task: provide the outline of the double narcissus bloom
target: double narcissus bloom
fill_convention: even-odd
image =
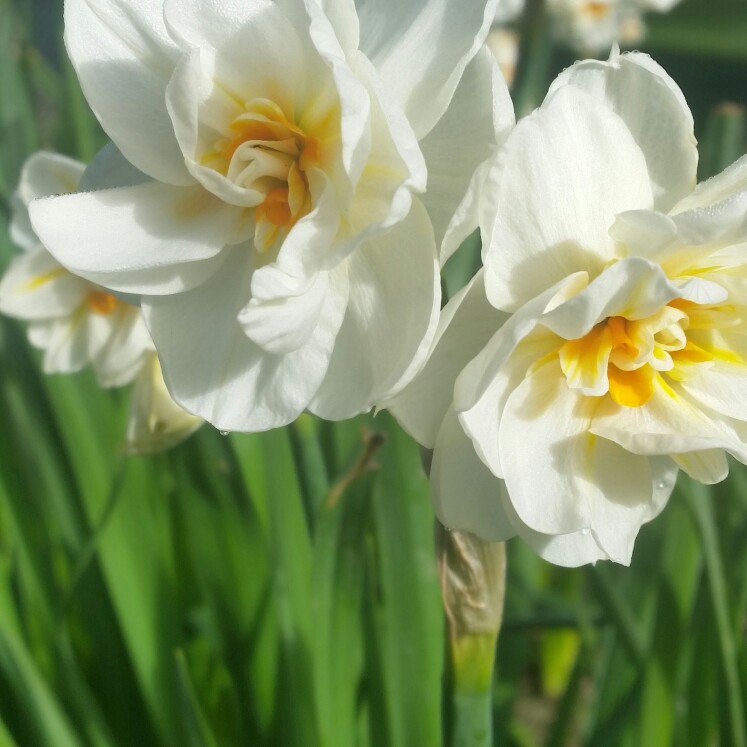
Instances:
[[[583,54],[606,52],[614,42],[629,46],[634,45],[642,39],[645,34],[644,14],[651,12],[664,13],[669,12],[681,0],[548,0],[548,12],[550,16],[552,32],[558,40]]]
[[[435,449],[431,474],[437,513],[446,525],[497,540],[519,534],[547,559],[567,566],[607,559],[628,563],[639,527],[664,508],[680,468],[704,484],[719,481],[728,474],[727,453],[747,463],[747,157],[712,179],[695,187],[697,155],[692,118],[678,86],[647,55],[614,52],[608,62],[588,61],[574,65],[556,80],[541,108],[517,124],[490,169],[481,216],[484,269],[444,310],[433,353],[421,376],[392,405],[397,416],[422,443]]]
[[[201,425],[202,420],[184,411],[171,399],[166,391],[156,353],[139,309],[98,286],[71,273],[54,259],[40,242],[29,222],[28,205],[34,199],[96,186],[101,187],[138,180],[141,176],[108,147],[87,171],[82,163],[55,153],[39,152],[31,156],[24,165],[17,191],[14,195],[10,237],[24,252],[12,260],[0,282],[0,312],[27,322],[29,342],[44,351],[43,370],[47,374],[77,372],[90,364],[101,387],[119,387],[135,381],[124,447],[128,453],[148,453],[169,448],[188,436]]]
[[[54,153],[40,152],[30,157],[23,168],[19,185],[13,201],[13,215],[10,227],[11,240],[25,252],[12,260],[0,283],[0,312],[28,322],[28,338],[33,345],[44,350],[43,367],[45,373],[71,373],[91,365],[101,387],[121,386],[133,380],[153,346],[138,308],[123,302],[103,288],[72,274],[56,261],[40,242],[29,223],[28,206],[32,200],[54,194],[73,192],[78,189],[85,167],[82,163]]]
[[[33,224],[55,257],[77,274],[116,291],[141,295],[143,313],[159,354],[170,391],[180,404],[224,430],[262,430],[286,424],[305,409],[334,420],[364,411],[403,388],[421,366],[435,330],[440,303],[439,248],[445,258],[471,229],[476,192],[472,175],[514,120],[505,86],[482,44],[495,11],[495,0],[385,0],[68,0],[65,13],[67,47],[88,101],[115,145],[147,177],[132,186],[38,201],[32,208]]]
[[[651,12],[667,13],[681,0],[547,0],[546,5],[549,29],[557,41],[583,54],[606,53],[615,42],[630,47],[640,41],[645,34],[644,14]],[[494,21],[498,27],[514,22],[524,10],[524,0],[499,0]],[[502,57],[509,54],[508,37],[496,36],[491,44],[500,62]],[[538,12],[535,7],[531,12]]]

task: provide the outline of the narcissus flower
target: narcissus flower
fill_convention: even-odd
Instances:
[[[109,145],[87,169],[79,162],[55,153],[39,152],[29,158],[23,168],[20,183],[14,197],[10,235],[13,242],[27,251],[14,259],[0,282],[0,311],[29,322],[28,335],[31,343],[44,349],[44,373],[72,373],[91,364],[101,387],[118,387],[135,381],[125,442],[125,452],[132,454],[152,453],[170,448],[186,438],[203,423],[201,419],[186,412],[173,401],[167,392],[156,353],[138,307],[71,273],[50,255],[34,233],[29,222],[27,206],[32,199],[73,191],[79,188],[107,187],[141,181],[144,176],[122,159],[118,152]]]
[[[33,345],[44,350],[43,368],[46,373],[73,373],[91,364],[102,387],[125,385],[136,376],[146,356],[153,347],[139,309],[120,300],[103,288],[72,274],[49,254],[32,230],[28,216],[28,203],[37,198],[76,190],[84,170],[84,164],[57,154],[41,152],[30,157],[23,168],[20,183],[14,198],[14,208],[10,231],[12,241],[26,251],[12,260],[0,283],[0,312],[28,322],[28,338]]]
[[[676,84],[647,55],[613,53],[609,62],[583,61],[557,78],[541,108],[516,126],[492,166],[481,218],[484,270],[445,308],[432,357],[423,373],[393,405],[397,416],[422,443],[435,449],[431,473],[437,513],[446,525],[497,540],[518,534],[552,562],[571,566],[607,558],[627,564],[638,528],[664,508],[679,468],[703,483],[719,482],[728,472],[726,453],[747,461],[747,157],[694,189],[697,156],[690,112]]]
[[[645,34],[644,14],[651,12],[665,13],[672,9],[681,0],[548,0],[548,11],[553,34],[561,42],[584,54],[606,52],[612,44],[618,42],[627,46],[639,42]]]
[[[67,0],[66,43],[87,99],[117,148],[149,179],[134,186],[40,201],[33,208],[34,225],[57,258],[76,273],[119,292],[142,294],[142,309],[156,345],[170,391],[183,406],[224,430],[263,430],[290,422],[304,409],[332,419],[354,415],[402,389],[422,364],[435,328],[440,302],[438,244],[445,258],[472,229],[475,202],[472,175],[514,117],[505,87],[483,43],[497,0],[418,0],[414,2],[357,0]]]

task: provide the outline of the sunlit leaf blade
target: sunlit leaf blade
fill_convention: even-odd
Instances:
[[[376,458],[381,467],[374,486],[372,502],[377,570],[374,592],[381,601],[368,613],[376,615],[379,654],[389,742],[392,747],[415,745],[439,745],[441,741],[440,711],[441,691],[440,683],[443,664],[443,623],[433,545],[432,514],[428,484],[421,466],[419,450],[388,415],[379,415],[374,425],[387,437]]]

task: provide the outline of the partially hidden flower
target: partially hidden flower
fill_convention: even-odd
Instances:
[[[76,191],[84,171],[84,164],[56,153],[40,152],[30,157],[24,165],[19,185],[13,199],[13,214],[10,226],[10,239],[24,251],[13,259],[0,281],[0,312],[28,322],[28,337],[33,346],[44,350],[43,367],[45,373],[71,373],[91,365],[102,387],[121,386],[133,380],[153,346],[138,308],[124,302],[100,286],[74,275],[56,261],[41,243],[29,223],[28,204],[39,197]]]
[[[152,453],[170,448],[186,438],[203,423],[201,419],[186,412],[173,401],[167,392],[156,353],[139,308],[101,287],[74,275],[56,261],[39,241],[29,222],[28,205],[34,199],[93,187],[104,188],[141,181],[143,176],[122,159],[118,152],[110,147],[104,149],[90,167],[57,153],[41,151],[28,158],[22,170],[19,186],[13,197],[13,214],[10,226],[10,239],[25,252],[14,258],[0,281],[0,312],[28,322],[28,338],[32,344],[44,350],[43,369],[47,374],[76,372],[91,365],[101,387],[120,387],[135,381],[124,448],[128,454]]]
[[[700,483],[720,482],[728,473],[727,453],[747,463],[747,157],[696,188],[697,153],[691,114],[677,85],[646,55],[613,52],[608,62],[586,61],[569,68],[555,81],[542,107],[516,125],[492,165],[481,213],[484,269],[445,307],[432,356],[422,374],[392,405],[396,415],[423,444],[434,449],[431,477],[437,514],[445,524],[497,541],[519,534],[549,561],[569,566],[606,559],[628,564],[639,527],[663,510],[680,468]]]
[[[34,225],[57,258],[76,273],[119,292],[138,294],[172,395],[180,404],[224,430],[260,431],[288,423],[304,410],[336,420],[364,411],[403,388],[423,363],[435,329],[440,304],[439,253],[444,260],[476,224],[476,171],[514,120],[505,85],[483,44],[497,0],[418,0],[414,2],[353,0],[68,0],[65,11],[67,48],[88,101],[115,145],[148,179],[132,186],[39,201],[31,208]]]
[[[583,54],[606,52],[614,42],[629,46],[637,43],[645,36],[645,24],[642,16],[650,11],[664,13],[670,10],[681,0],[548,0],[547,7],[551,30],[556,39],[562,43]]]

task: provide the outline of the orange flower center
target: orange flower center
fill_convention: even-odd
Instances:
[[[114,311],[119,303],[118,299],[111,294],[104,291],[95,290],[89,292],[86,297],[86,302],[91,312],[102,315],[109,315]]]
[[[238,186],[259,192],[265,197],[256,207],[255,247],[263,253],[285,236],[298,220],[311,210],[311,199],[307,171],[319,163],[321,147],[318,139],[307,134],[287,117],[277,104],[267,99],[257,98],[248,103],[242,112],[229,126],[231,136],[218,139],[211,150],[203,156],[202,162],[220,172]]]
[[[676,299],[648,318],[631,320],[620,316],[610,317],[598,323],[585,335],[578,339],[565,341],[558,350],[560,365],[570,387],[588,396],[610,396],[617,404],[627,407],[638,407],[647,403],[653,396],[657,380],[668,379],[675,382],[687,378],[689,366],[703,364],[710,365],[715,358],[723,358],[726,354],[718,349],[713,333],[714,329],[739,323],[732,307],[699,305],[682,299]]]

